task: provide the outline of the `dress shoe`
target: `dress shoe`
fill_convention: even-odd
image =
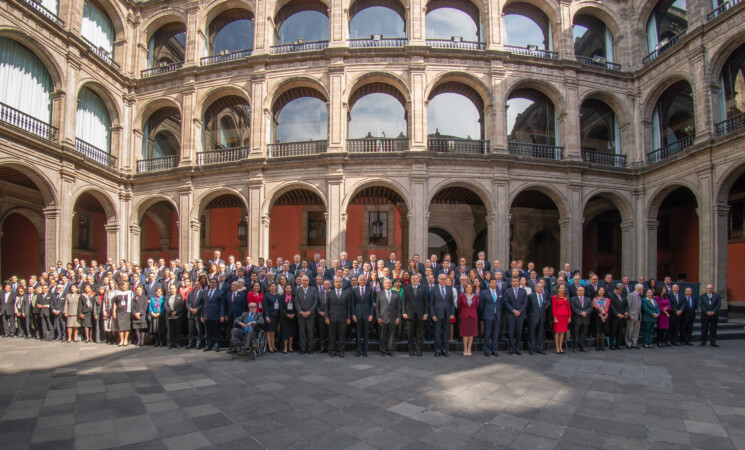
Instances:
[[[487,351],[485,351],[484,354],[484,356],[489,357],[490,355],[491,354]]]
[[[442,356],[447,357],[449,357],[449,353],[447,351],[443,351],[445,352],[442,352]]]
[[[627,345],[624,347],[628,350],[632,348],[632,347]]]
[[[366,351],[364,352],[363,352],[362,356],[364,357],[368,357],[368,355]]]
[[[338,355],[338,357],[343,358],[345,358],[344,352],[340,352]]]
[[[578,353],[579,350],[577,349],[573,349],[573,353]]]
[[[492,351],[491,354],[491,355],[496,357],[497,355],[498,357],[498,353],[496,351]]]
[[[422,357],[422,352],[420,351],[418,351],[416,355],[418,357]]]
[[[706,344],[705,340],[704,342],[702,342],[701,341],[700,346],[705,346]]]
[[[414,356],[414,352],[413,351],[409,351],[409,356],[412,357]]]
[[[512,355],[514,352],[511,350],[509,350],[508,353],[508,355]]]
[[[214,347],[214,351],[216,352],[220,352],[220,351],[219,347]]]
[[[392,352],[388,352],[387,355],[389,357],[394,357],[394,353]]]
[[[693,346],[693,344],[689,342],[686,342],[685,345],[688,346]]]
[[[587,352],[589,351],[585,348],[581,349],[582,352]]]
[[[522,354],[520,350],[517,350],[515,351],[516,355],[520,355]]]
[[[533,350],[529,350],[529,354],[532,355],[536,354],[535,353]]]
[[[381,356],[381,357],[385,357],[388,355],[384,352],[380,352]]]
[[[361,356],[361,352],[357,351],[355,354],[355,357],[359,357]]]
[[[226,352],[229,354],[237,354],[237,350],[233,349],[231,349]]]
[[[434,355],[434,357],[440,357],[441,355],[441,353],[439,352],[435,352]]]
[[[617,349],[614,347],[610,347],[611,352],[612,351],[616,351]]]
[[[540,354],[545,355],[545,352],[542,350],[537,350],[536,353]]]
[[[329,352],[329,357],[333,358],[334,357],[336,356],[336,353],[334,352]]]
[[[315,353],[311,350],[306,350],[306,352],[305,353],[309,355],[311,355]]]
[[[716,347],[718,348],[719,346],[716,342],[712,342],[711,345],[712,347]]]
[[[205,352],[209,351],[211,349],[208,347],[206,347],[202,350]]]

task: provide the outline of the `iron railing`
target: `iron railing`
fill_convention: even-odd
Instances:
[[[439,48],[453,49],[474,50],[485,50],[485,43],[479,42],[456,40],[427,39],[426,42],[430,47]]]
[[[408,138],[364,138],[360,139],[347,139],[347,151],[351,153],[365,153],[388,152],[400,152],[408,150],[409,146],[409,142]]]
[[[532,158],[556,160],[563,160],[563,147],[549,145],[517,142],[508,142],[508,152],[513,155]]]
[[[715,124],[715,132],[716,136],[721,136],[742,128],[745,128],[745,113],[742,113],[719,123]]]
[[[226,148],[202,152],[198,152],[197,157],[197,161],[199,165],[219,164],[222,163],[239,161],[248,158],[250,147],[238,147],[234,148]]]
[[[581,151],[583,161],[593,164],[603,165],[615,167],[626,167],[626,163],[627,157],[624,155],[612,153],[602,152],[592,149],[582,148]]]
[[[83,140],[76,138],[75,145],[75,150],[89,160],[109,168],[114,168],[116,165],[117,158],[113,156],[109,153]]]
[[[177,167],[178,163],[178,156],[174,155],[162,157],[147,159],[137,161],[137,173],[146,173],[167,170]]]
[[[106,51],[102,48],[96,46],[85,38],[82,37],[83,41],[85,42],[89,49],[94,55],[107,64],[111,66],[117,70],[121,70],[119,64],[114,61],[112,56]]]
[[[220,54],[204,57],[200,59],[200,64],[201,66],[220,63],[238,60],[246,58],[252,55],[252,49],[248,49],[246,50],[240,50],[227,53]]]
[[[394,47],[404,47],[407,43],[407,38],[367,38],[365,39],[348,39],[348,46],[351,48],[371,48]]]
[[[267,156],[270,158],[300,156],[320,154],[321,153],[325,153],[327,148],[327,140],[320,140],[316,141],[291,142],[287,143],[276,143],[268,145],[268,152]]]
[[[41,4],[40,0],[24,0],[28,5],[36,11],[39,15],[61,27],[64,27],[64,22],[54,13],[45,7]]]
[[[510,53],[519,55],[535,57],[549,59],[558,59],[558,52],[551,51],[530,46],[528,47],[520,47],[516,46],[505,45],[504,50]]]
[[[458,138],[429,138],[427,149],[434,152],[443,153],[470,154],[488,154],[489,150],[489,140],[478,140]]]
[[[658,44],[656,49],[649,54],[642,60],[642,64],[645,65],[656,59],[661,55],[677,44],[680,39],[686,35],[687,30],[683,30],[677,35],[671,38],[666,42]]]
[[[322,50],[328,47],[329,41],[322,41],[300,42],[271,46],[270,50],[271,54],[282,54]]]
[[[593,58],[582,56],[576,56],[577,61],[581,62],[583,64],[598,67],[605,68],[611,70],[621,70],[621,65],[612,62],[604,61],[606,62],[599,61]]]
[[[183,66],[184,62],[177,62],[170,64],[164,65],[153,68],[147,69],[141,71],[141,78],[145,78],[167,73],[175,72]]]
[[[707,21],[712,19],[718,16],[731,8],[736,5],[740,3],[741,0],[729,0],[718,7],[711,12],[707,14]]]
[[[694,132],[675,141],[651,152],[647,155],[649,163],[653,163],[658,162],[682,151],[686,148],[692,146],[695,139],[695,132]]]
[[[57,129],[49,124],[44,122],[10,106],[0,103],[0,121],[4,122],[47,140],[55,140]]]
[[[728,240],[742,240],[745,236],[745,230],[741,229],[734,229],[730,228],[728,231]]]

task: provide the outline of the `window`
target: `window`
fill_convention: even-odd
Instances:
[[[78,248],[84,250],[89,250],[90,234],[89,217],[80,215],[78,225]]]
[[[383,211],[373,211],[369,213],[369,239],[370,245],[379,246],[388,246],[388,221],[387,217],[388,213]]]
[[[606,221],[599,221],[597,228],[597,251],[605,253],[614,251],[614,223]]]
[[[326,221],[324,211],[310,211],[308,214],[308,229],[307,242],[308,246],[326,246]]]
[[[743,230],[745,227],[745,204],[744,200],[730,205],[729,218],[729,239],[733,240],[735,239],[739,240],[743,238]]]

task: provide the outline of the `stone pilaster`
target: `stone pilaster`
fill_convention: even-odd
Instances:
[[[425,97],[426,75],[424,61],[420,59],[418,62],[410,64],[409,68],[411,80],[411,85],[412,107],[409,116],[411,132],[410,143],[412,151],[423,151],[427,149],[427,111],[428,101]]]
[[[141,255],[140,251],[141,245],[141,227],[138,225],[130,225],[129,230],[129,252],[128,259],[134,262],[141,262]]]
[[[341,167],[330,167],[329,174],[326,178],[327,186],[327,200],[328,204],[327,213],[327,259],[337,258],[341,251],[345,250],[346,244],[343,239],[345,234],[343,229],[342,212],[342,200],[346,193],[343,191],[344,187],[344,174]]]
[[[329,47],[345,47],[347,44],[347,38],[348,30],[347,15],[346,11],[343,7],[345,2],[341,0],[329,0],[330,7],[328,11],[329,21]]]
[[[621,256],[622,262],[621,269],[622,275],[627,275],[631,277],[633,274],[640,273],[635,263],[636,260],[634,256],[634,222],[621,222],[620,226],[621,230]]]
[[[258,257],[263,256],[268,257],[268,231],[265,237],[262,233],[262,201],[271,201],[271,199],[264,200],[264,180],[261,173],[252,173],[247,184],[248,190],[248,203],[249,207],[248,216],[246,220],[248,225],[247,235],[248,239],[247,246],[247,256],[250,256],[254,261],[258,261]],[[260,251],[263,247],[263,239],[266,239],[267,254]],[[271,212],[268,208],[266,214]]]
[[[426,4],[426,0],[409,0],[407,8],[407,27],[408,41],[409,45],[425,45],[425,26]]]
[[[194,190],[190,181],[185,181],[178,191],[179,195],[178,200],[178,222],[179,244],[179,254],[183,258],[185,254],[189,261],[199,257],[200,245],[200,233],[201,225],[199,221],[199,217],[193,217],[192,206],[194,200],[193,195]]]
[[[193,165],[196,161],[196,153],[201,151],[201,135],[202,123],[197,110],[200,106],[195,104],[196,100],[196,88],[192,80],[189,81],[182,94],[181,140],[181,152],[179,166]]]
[[[254,38],[253,53],[254,55],[267,54],[272,41],[271,31],[273,26],[273,22],[270,14],[268,11],[268,0],[256,0],[255,6],[256,10],[256,14],[254,24]]]
[[[493,222],[490,219],[490,226],[488,234],[489,238],[489,252],[487,256],[492,264],[495,259],[499,260],[503,267],[509,267],[510,247],[510,215],[509,192],[509,181],[499,177],[494,177],[492,180],[492,190],[493,194],[492,198]]]
[[[121,255],[119,247],[119,230],[120,228],[118,223],[107,223],[104,227],[106,232],[107,250],[106,256],[114,259],[114,261],[118,261]]]
[[[340,58],[334,58],[329,68],[330,86],[328,105],[329,128],[328,131],[328,152],[343,152],[346,148],[347,120],[345,104],[343,97],[345,86],[345,74],[343,60]]]
[[[45,225],[45,231],[44,236],[45,244],[42,248],[44,253],[43,257],[45,262],[45,268],[52,266],[56,266],[56,261],[61,259],[64,263],[66,260],[62,259],[60,250],[62,244],[60,237],[60,224],[62,209],[56,206],[51,206],[41,209],[44,215]],[[71,243],[68,243],[67,247],[71,247]]]
[[[409,257],[417,252],[423,259],[430,255],[426,255],[428,248],[428,207],[427,203],[428,185],[428,178],[426,172],[426,167],[419,165],[413,168],[410,178],[410,187],[412,195],[409,225],[409,247],[410,255],[401,255],[404,257]]]
[[[250,118],[251,124],[250,157],[256,157],[261,156],[266,154],[267,143],[267,128],[270,124],[271,116],[268,110],[262,112],[262,107],[266,93],[267,84],[264,66],[258,66],[256,72],[251,76],[250,89],[252,113]]]
[[[199,6],[198,2],[194,2],[194,3],[187,5],[186,38],[185,59],[184,66],[193,66],[198,65],[198,58],[201,54],[199,47],[204,48],[204,40],[200,41],[201,36],[203,40],[203,34],[199,32],[199,25],[198,21],[199,17]]]
[[[718,203],[711,212],[714,223],[714,229],[713,268],[714,273],[712,280],[699,280],[702,284],[707,283],[712,283],[716,291],[722,298],[722,308],[727,309],[728,298],[727,297],[727,269],[728,225],[728,215],[730,207],[726,204]]]
[[[578,91],[579,83],[576,73],[570,71],[564,79],[565,91],[565,111],[558,111],[558,116],[559,128],[556,132],[560,142],[560,145],[564,147],[564,155],[566,160],[582,160],[580,149],[582,144],[580,142],[579,97]],[[559,106],[555,104],[555,109]]]

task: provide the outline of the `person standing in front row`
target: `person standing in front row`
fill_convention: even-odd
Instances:
[[[407,322],[407,327],[409,355],[420,357],[422,356],[422,349],[425,323],[429,317],[429,297],[426,288],[420,282],[421,276],[418,272],[411,275],[411,284],[407,286],[403,289],[403,308],[402,306],[403,317]]]
[[[586,335],[588,331],[591,316],[593,308],[591,299],[584,296],[585,288],[582,286],[575,287],[577,295],[571,298],[570,301],[574,326],[572,334],[573,347],[573,352],[577,353],[578,351],[587,352],[586,343]]]
[[[341,277],[334,278],[334,288],[329,293],[325,309],[325,322],[329,329],[329,357],[337,356],[344,358],[344,350],[347,326],[351,323],[351,305],[353,296],[350,289],[342,289],[343,281]]]
[[[300,354],[313,354],[312,350],[314,334],[315,315],[318,305],[318,289],[309,287],[309,278],[305,274],[302,278],[302,284],[295,291],[295,296],[293,301],[295,312],[298,316],[298,327]]]
[[[464,285],[464,292],[458,298],[458,306],[457,308],[459,320],[459,333],[463,340],[464,349],[463,356],[471,357],[471,350],[474,336],[478,335],[478,298],[474,291],[475,289],[472,283],[469,282]]]
[[[496,277],[489,280],[488,289],[483,289],[479,295],[479,315],[484,324],[484,337],[483,350],[485,356],[498,356],[497,347],[501,317],[502,305],[502,300],[501,293],[498,288],[498,281]]]
[[[201,321],[205,324],[206,336],[206,343],[204,351],[214,349],[215,352],[219,352],[220,339],[219,324],[225,323],[227,315],[227,305],[222,292],[217,287],[218,283],[216,278],[209,278],[209,289],[201,292],[203,307]]]
[[[646,288],[644,299],[642,301],[642,331],[644,342],[644,348],[650,349],[654,348],[652,344],[654,335],[655,328],[660,312],[659,304],[657,302],[654,297],[654,289],[650,287],[651,288]]]
[[[561,354],[565,353],[563,349],[564,342],[569,323],[571,323],[571,307],[567,292],[566,285],[559,284],[556,292],[551,301],[552,309],[555,349],[557,354]]]
[[[684,301],[687,307],[686,308],[681,315],[681,322],[680,339],[681,343],[692,347],[692,334],[696,311],[699,307],[699,299],[693,296],[692,288],[689,287],[684,290]]]
[[[353,293],[352,306],[352,318],[356,326],[356,350],[355,357],[367,357],[369,335],[368,325],[373,319],[373,307],[375,299],[373,293],[374,290],[366,285],[366,278],[364,274],[358,275],[358,286],[351,289]]]
[[[635,287],[635,291],[630,293],[626,297],[626,335],[625,337],[627,349],[632,348],[639,349],[638,342],[639,334],[641,326],[641,312],[642,298],[644,286],[638,283]]]
[[[392,357],[395,343],[396,326],[399,324],[401,315],[399,307],[400,303],[399,293],[392,290],[392,283],[390,278],[386,278],[383,283],[384,289],[377,293],[375,306],[377,313],[380,330],[379,337],[381,357]]]
[[[434,287],[431,293],[430,303],[430,311],[432,315],[432,319],[435,329],[435,342],[434,347],[435,351],[434,356],[436,357],[443,356],[448,357],[448,351],[449,321],[454,318],[453,307],[454,309],[453,294],[453,289],[446,285],[446,274],[440,273],[437,278],[439,284]]]
[[[535,288],[535,292],[530,295],[527,308],[527,313],[529,333],[528,346],[529,344],[529,354],[533,355],[534,353],[545,354],[543,350],[545,334],[545,324],[546,312],[550,306],[550,302],[547,295],[544,292],[544,283],[539,282]]]
[[[719,316],[719,312],[721,305],[721,297],[717,293],[713,291],[713,285],[710,284],[706,285],[706,292],[700,295],[699,302],[701,310],[701,347],[706,344],[707,338],[710,342],[712,347],[718,347],[717,340],[717,328]]]

